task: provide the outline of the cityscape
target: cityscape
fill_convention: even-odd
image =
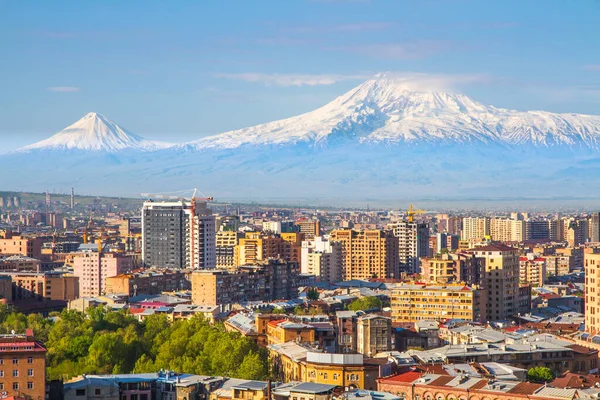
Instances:
[[[0,400],[600,400],[600,1],[363,0],[77,1],[66,0],[29,2],[7,0],[0,3],[0,51],[2,58],[0,109]]]

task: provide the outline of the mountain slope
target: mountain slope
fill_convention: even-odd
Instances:
[[[44,150],[74,150],[97,151],[114,152],[126,149],[132,149],[144,151],[152,151],[171,146],[166,143],[150,141],[129,132],[107,118],[103,115],[91,111],[78,121],[62,130],[49,138],[22,148],[17,151],[24,152]]]
[[[479,103],[462,94],[428,91],[416,91],[404,81],[382,75],[358,86],[319,109],[294,117],[203,138],[186,145],[187,149],[230,149],[245,145],[279,145],[299,143],[325,144],[341,138],[354,139],[364,143],[405,143],[438,142],[447,143],[498,142],[502,144],[517,145],[530,144],[535,146],[580,145],[598,149],[600,142],[600,116],[572,114],[556,114],[540,111],[523,112],[497,108]]]

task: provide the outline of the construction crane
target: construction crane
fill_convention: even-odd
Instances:
[[[406,213],[408,217],[408,221],[412,223],[413,221],[414,223],[414,216],[418,214],[425,214],[426,212],[427,211],[414,208],[412,204],[411,203],[409,209]]]

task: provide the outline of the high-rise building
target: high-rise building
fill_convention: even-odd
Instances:
[[[470,251],[477,257],[485,259],[486,272],[485,287],[487,291],[486,320],[493,321],[504,320],[517,313],[518,303],[519,275],[519,250],[511,247],[500,244],[491,244],[489,245],[475,248]]]
[[[588,234],[590,241],[595,243],[600,242],[600,213],[598,212],[593,212],[589,218],[589,234]]]
[[[463,228],[461,236],[462,240],[472,240],[479,241],[490,235],[490,218],[486,217],[464,217],[463,220]]]
[[[368,230],[360,231],[345,229],[343,230],[334,230],[330,236],[330,240],[340,242],[342,247],[343,275],[343,279],[347,280],[358,279],[385,278],[399,278],[398,240],[391,232],[379,230]]]
[[[586,242],[587,242],[589,230],[588,223],[588,219],[576,219],[572,218],[564,221],[565,223],[564,227],[567,244],[571,247],[576,247]]]
[[[525,224],[525,239],[529,240],[530,239],[550,239],[550,222],[546,220],[528,220]]]
[[[526,228],[525,222],[521,219],[491,218],[490,223],[490,236],[492,240],[502,242],[521,242],[525,240]]]
[[[388,224],[387,228],[391,230],[398,241],[398,246],[400,271],[410,274],[414,274],[420,272],[420,267],[419,262],[420,258],[428,256],[429,244],[429,229],[426,223],[402,221],[392,224]]]
[[[215,219],[211,211],[204,202],[196,202],[193,208],[189,201],[180,201],[162,202],[144,201],[142,212],[142,259],[145,265],[170,268],[212,269],[216,267]]]
[[[585,281],[585,314],[585,330],[590,334],[594,335],[600,332],[600,254],[586,252],[584,255]]]
[[[549,231],[549,235],[550,239],[558,241],[562,241],[566,240],[564,233],[564,223],[562,218],[558,217],[548,220]]]
[[[342,259],[342,247],[340,243],[331,241],[328,237],[318,236],[311,240],[306,240],[302,242],[301,259],[301,273],[314,275],[322,281],[326,281],[331,283],[338,282],[342,279],[342,272],[343,268]]]

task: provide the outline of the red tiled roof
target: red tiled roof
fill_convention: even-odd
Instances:
[[[583,375],[566,372],[561,376],[556,378],[551,382],[552,386],[560,388],[585,388],[594,387],[596,383],[600,383],[600,377],[591,374]]]
[[[544,385],[530,382],[521,382],[514,387],[508,391],[508,393],[515,394],[521,394],[530,395],[532,394]]]
[[[416,367],[416,370],[419,371],[426,373],[441,375],[449,375],[448,371],[440,364],[435,364],[431,365],[420,365]]]
[[[470,390],[476,390],[481,389],[485,386],[487,385],[488,381],[484,379],[481,379],[481,380],[470,387]]]
[[[419,372],[414,371],[411,371],[383,379],[379,382],[386,384],[403,383],[411,383],[420,378],[423,374]]]
[[[273,320],[268,322],[268,325],[275,327],[280,323],[287,321],[287,319],[276,319],[278,320]]]
[[[455,377],[453,376],[447,375],[445,376],[441,376],[435,380],[430,383],[430,385],[435,386],[444,386],[451,381],[455,379]]]
[[[566,346],[570,348],[576,353],[585,354],[589,354],[595,352],[597,352],[598,351],[581,345],[575,344],[572,345],[571,345]]]

